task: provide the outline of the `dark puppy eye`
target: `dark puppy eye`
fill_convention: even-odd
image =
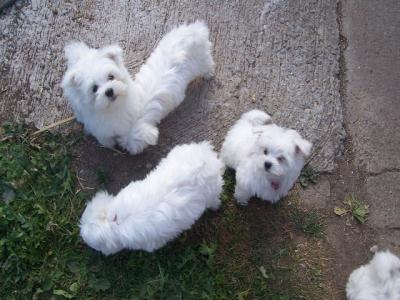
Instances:
[[[266,148],[264,151],[265,156],[266,155],[268,154],[268,150]]]
[[[93,93],[96,93],[98,89],[98,85],[94,84],[96,85],[93,85],[92,89]]]
[[[113,76],[115,75],[109,74],[108,76],[108,80],[114,80],[115,77]]]
[[[282,162],[286,160],[287,159],[283,156],[280,156],[277,158],[279,162]]]

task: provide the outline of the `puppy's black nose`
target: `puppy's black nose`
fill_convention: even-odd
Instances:
[[[110,98],[113,97],[114,94],[113,89],[109,88],[111,89],[107,89],[105,93],[106,96]]]
[[[272,163],[267,161],[267,162],[264,163],[264,166],[267,171],[271,168],[272,164]]]

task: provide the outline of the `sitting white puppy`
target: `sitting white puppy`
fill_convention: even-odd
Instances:
[[[115,196],[110,195],[106,192],[98,192],[87,206],[82,216],[80,225],[82,238],[91,247],[107,255],[115,253],[124,248],[139,250],[139,249],[151,252],[163,246],[185,230],[189,229],[207,208],[218,209],[220,205],[219,197],[222,190],[222,174],[225,166],[218,158],[216,153],[208,142],[176,146],[144,180],[133,182],[123,189]]]
[[[271,120],[269,115],[259,110],[253,110],[243,114],[229,131],[226,137],[221,150],[221,157],[227,166],[236,170],[236,178],[235,197],[239,204],[246,205],[251,196],[256,196],[264,200],[274,203],[287,194],[289,190],[294,184],[300,173],[305,161],[305,157],[309,156],[311,149],[311,143],[302,138],[299,133],[294,130],[283,128],[273,124],[268,124]]]
[[[388,251],[384,252],[377,252],[369,263],[360,267],[352,272],[349,278],[346,288],[347,298],[350,300],[400,300],[400,258]]]
[[[140,153],[149,145],[156,145],[159,133],[157,124],[183,101],[187,85],[197,77],[202,76],[209,78],[213,75],[214,65],[211,53],[211,43],[209,39],[209,30],[203,22],[197,22],[175,28],[164,37],[133,80],[124,65],[121,47],[114,45],[99,49],[94,49],[81,42],[73,42],[66,46],[65,52],[68,63],[68,69],[62,81],[63,90],[73,109],[78,121],[84,124],[85,131],[95,136],[102,145],[111,148],[117,143],[132,154]]]

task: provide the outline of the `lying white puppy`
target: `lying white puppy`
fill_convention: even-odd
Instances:
[[[350,300],[400,300],[400,258],[388,251],[377,252],[369,263],[360,267],[352,272],[349,278],[346,288],[347,298]]]
[[[178,106],[184,100],[186,87],[191,81],[200,76],[211,77],[214,70],[214,64],[211,53],[211,43],[209,39],[209,30],[203,22],[197,22],[175,28],[164,37],[133,80],[124,65],[121,47],[114,45],[99,49],[94,49],[81,42],[73,42],[66,46],[65,52],[68,63],[68,69],[62,81],[63,90],[73,109],[78,121],[84,124],[85,131],[95,136],[102,145],[111,148],[117,143],[132,154],[140,153],[149,145],[155,145],[158,140],[159,131],[156,126],[164,117]]]
[[[294,184],[300,173],[305,161],[305,157],[309,155],[312,147],[311,143],[302,138],[299,133],[294,130],[282,128],[274,124],[268,124],[271,120],[269,115],[259,110],[253,110],[243,114],[229,131],[226,137],[221,150],[221,157],[227,166],[236,170],[236,179],[235,198],[240,204],[245,205],[252,196],[256,196],[264,200],[274,203],[287,194],[289,190]]]
[[[208,207],[216,211],[220,205],[219,197],[222,190],[222,175],[224,168],[223,163],[218,159],[217,154],[208,142],[176,146],[144,180],[132,182],[115,196],[110,195],[106,192],[98,192],[87,206],[82,216],[80,225],[82,238],[89,246],[107,255],[115,253],[124,248],[139,250],[139,249],[151,252],[161,247],[185,230],[189,229]]]

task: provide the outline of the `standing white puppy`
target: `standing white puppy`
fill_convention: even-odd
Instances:
[[[73,109],[78,121],[84,124],[85,131],[95,136],[102,145],[111,148],[117,143],[132,154],[140,153],[149,145],[156,145],[159,133],[157,126],[160,121],[183,101],[187,85],[197,77],[202,76],[209,78],[213,75],[214,65],[211,53],[211,43],[209,39],[209,30],[203,22],[198,21],[188,25],[182,25],[175,28],[164,37],[133,80],[124,65],[121,48],[115,45],[97,49],[90,48],[82,42],[74,42],[66,45],[65,52],[68,63],[68,69],[62,81],[63,90]]]
[[[367,264],[360,267],[352,272],[349,278],[346,288],[347,298],[350,300],[400,300],[400,258],[388,251],[382,251],[376,253],[371,261]]]
[[[221,150],[221,157],[227,166],[236,170],[236,177],[235,198],[240,204],[245,205],[252,196],[256,196],[264,200],[274,203],[287,194],[289,190],[294,184],[300,173],[306,158],[310,153],[312,147],[311,143],[302,138],[299,133],[294,130],[280,127],[274,124],[266,124],[272,122],[269,115],[259,110],[253,110],[243,114],[229,131],[226,137]]]
[[[123,189],[115,196],[110,195],[106,192],[98,192],[86,208],[81,219],[81,235],[86,243],[91,247],[107,255],[115,253],[124,248],[139,250],[139,249],[151,252],[161,247],[185,230],[189,229],[208,207],[216,211],[220,205],[219,197],[222,190],[222,174],[225,166],[218,158],[216,153],[208,142],[176,146],[144,180],[133,182]]]

